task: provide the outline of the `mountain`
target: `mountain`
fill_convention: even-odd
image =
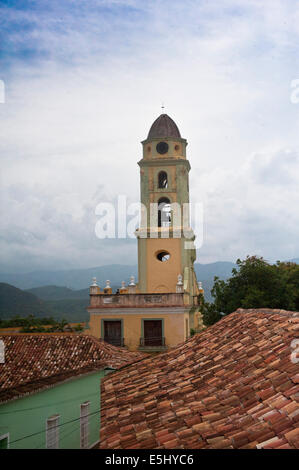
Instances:
[[[101,288],[105,286],[106,279],[109,279],[114,289],[120,287],[123,280],[128,282],[131,275],[134,275],[137,281],[137,265],[117,265],[115,264],[85,269],[78,269],[58,271],[36,271],[28,273],[24,273],[10,274],[0,273],[0,282],[11,284],[21,289],[26,289],[25,292],[33,294],[45,301],[64,301],[68,299],[88,300],[88,288],[90,285],[93,277],[96,277]],[[213,286],[215,276],[225,280],[231,276],[231,271],[236,265],[231,262],[215,262],[207,264],[195,263],[195,269],[198,281],[202,282],[204,287],[206,300],[211,301],[210,291]],[[291,261],[299,263],[299,258],[295,258]],[[56,307],[60,310],[62,304],[56,304]],[[55,304],[51,304],[51,309],[54,305]],[[82,315],[85,313],[81,310]]]
[[[109,265],[92,268],[57,271],[38,271],[27,273],[10,274],[0,273],[0,282],[6,282],[19,288],[28,290],[43,298],[43,291],[31,291],[35,288],[47,286],[46,300],[55,300],[51,298],[50,287],[64,287],[66,298],[74,298],[71,292],[72,290],[85,289],[89,287],[93,277],[96,277],[101,287],[104,287],[106,279],[109,279],[112,285],[120,287],[123,280],[128,282],[131,275],[134,275],[137,281],[137,265]],[[216,263],[205,264],[195,263],[195,270],[199,280],[213,280],[215,275],[225,279],[231,275],[231,270],[236,264],[229,262],[214,262]],[[62,290],[60,295],[55,288],[55,292],[54,296],[58,295],[55,299],[61,299],[64,295]],[[81,294],[75,294],[77,299],[77,295],[81,296]]]
[[[89,316],[86,309],[89,302],[88,295],[88,289],[80,291],[72,291],[66,288],[56,288],[56,286],[52,286],[47,295],[47,287],[40,289],[45,297],[50,297],[50,292],[53,299],[49,300],[39,298],[31,292],[22,290],[6,283],[0,283],[0,319],[9,319],[16,316],[25,317],[29,315],[33,315],[37,317],[52,317],[57,320],[65,319],[69,322],[89,321]],[[69,291],[73,292],[73,298],[65,298],[57,299],[59,292],[61,296],[65,290],[70,295]],[[38,289],[31,290],[40,290]]]
[[[89,321],[89,315],[86,309],[89,303],[88,295],[86,299],[79,299],[81,298],[73,299],[66,299],[46,301],[45,302],[46,305],[52,313],[52,316],[56,319],[62,320],[63,318],[69,322],[85,322]]]
[[[209,280],[213,280],[215,275],[222,279],[225,279],[231,276],[232,269],[236,267],[236,264],[231,262],[213,262],[215,263],[205,264],[195,263],[194,266],[198,281]]]
[[[93,268],[58,271],[37,271],[28,273],[16,274],[6,274],[0,273],[0,281],[8,283],[25,290],[25,292],[33,294],[40,299],[46,301],[64,301],[68,299],[88,300],[88,287],[91,283],[93,277],[96,277],[101,287],[104,288],[106,279],[109,279],[114,290],[121,286],[121,280],[128,282],[131,275],[134,275],[137,281],[137,265],[108,265]],[[216,263],[205,264],[195,263],[195,269],[198,280],[203,282],[206,299],[211,301],[210,290],[213,285],[214,276],[216,275],[222,279],[226,279],[231,275],[231,271],[235,264],[231,262],[214,262]],[[61,313],[62,304],[51,304],[50,307],[57,308]],[[84,314],[82,308],[80,313]],[[68,304],[64,303],[65,307]]]
[[[26,290],[25,292],[29,292],[33,294],[37,297],[43,300],[50,301],[57,301],[69,299],[85,299],[85,301],[88,301],[89,295],[89,288],[79,290],[75,290],[65,287],[58,286],[52,285],[47,286],[38,287]]]
[[[83,321],[89,321],[89,315],[86,310],[89,303],[89,289],[74,290],[66,287],[55,286],[51,286],[46,286],[34,288],[25,291],[33,294],[42,300],[52,314],[53,317],[61,320],[63,318],[70,322]]]
[[[32,289],[32,288],[52,285],[71,288],[69,289],[84,289],[90,286],[93,277],[97,277],[101,287],[105,287],[105,282],[108,278],[112,285],[120,287],[123,280],[128,282],[131,275],[134,275],[137,279],[137,266],[123,265],[115,265],[117,264],[84,269],[79,269],[56,271],[36,271],[28,273],[18,273],[16,274],[0,273],[0,282],[5,282],[22,289]]]
[[[16,315],[25,316],[32,314],[36,316],[53,316],[56,320],[64,318],[68,321],[85,321],[89,319],[86,310],[88,303],[88,287],[91,283],[92,277],[97,277],[100,286],[104,287],[106,279],[109,279],[114,291],[120,286],[122,280],[129,281],[130,276],[134,275],[137,281],[137,266],[121,265],[110,265],[93,268],[58,271],[38,271],[22,274],[0,274],[0,318],[10,318]],[[217,262],[209,264],[194,264],[198,280],[202,281],[206,299],[211,302],[210,288],[212,288],[215,274],[224,280],[231,275],[231,270],[235,265],[230,262]]]
[[[48,307],[45,302],[35,296],[31,293],[23,291],[13,286],[6,283],[0,283],[0,319],[7,319],[12,317],[16,315],[22,316],[26,316],[32,314],[39,317],[44,316],[49,316],[50,312]]]

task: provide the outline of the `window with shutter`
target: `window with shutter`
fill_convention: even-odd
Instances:
[[[80,447],[84,449],[84,448],[88,448],[89,440],[89,413],[90,401],[83,403],[80,406]]]
[[[46,448],[49,449],[58,449],[59,447],[59,420],[60,416],[59,415],[55,415],[47,419],[46,428]]]

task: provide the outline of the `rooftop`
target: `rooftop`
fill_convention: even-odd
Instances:
[[[106,368],[118,369],[143,358],[145,354],[128,352],[126,349],[115,347],[102,341],[86,335],[78,334],[21,334],[19,335],[0,335],[5,345],[5,363],[0,365],[0,402],[15,398],[31,392],[45,388],[51,384],[85,373]]]
[[[171,138],[180,139],[181,137],[179,130],[175,122],[166,114],[161,114],[154,122],[151,127],[148,135],[147,139],[162,138]]]
[[[106,406],[102,408],[101,427],[101,448],[123,449],[129,448],[299,448],[299,431],[298,427],[299,413],[299,377],[298,364],[291,360],[291,354],[294,350],[291,345],[299,330],[299,313],[280,310],[247,310],[239,309],[201,333],[194,336],[184,343],[156,357],[146,359],[106,377],[102,382],[102,399]]]

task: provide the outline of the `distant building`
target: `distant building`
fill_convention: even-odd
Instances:
[[[100,381],[107,373],[143,358],[143,354],[130,352],[112,346],[89,336],[83,335],[63,334],[24,334],[0,336],[0,340],[4,343],[4,360],[0,365],[0,448],[26,449],[51,448],[91,448],[98,442],[99,436],[101,402],[100,393]]]
[[[190,164],[186,157],[187,141],[181,137],[177,124],[166,114],[161,114],[151,127],[147,139],[142,142],[143,150],[143,157],[138,163],[140,167],[141,191],[141,201],[143,208],[140,227],[136,232],[138,243],[138,285],[132,277],[127,287],[124,282],[118,293],[113,295],[109,281],[102,291],[95,280],[90,289],[90,304],[88,308],[90,315],[90,334],[116,345],[125,346],[131,350],[160,351],[184,341],[190,336],[190,329],[198,329],[201,325],[201,316],[199,312],[199,294],[204,292],[198,285],[194,268],[196,253],[194,242],[195,236],[190,226],[189,207],[189,178]]]

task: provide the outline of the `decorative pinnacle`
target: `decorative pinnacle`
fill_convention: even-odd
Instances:
[[[92,278],[92,282],[91,286],[93,287],[97,287],[98,286],[96,277],[94,277]]]

